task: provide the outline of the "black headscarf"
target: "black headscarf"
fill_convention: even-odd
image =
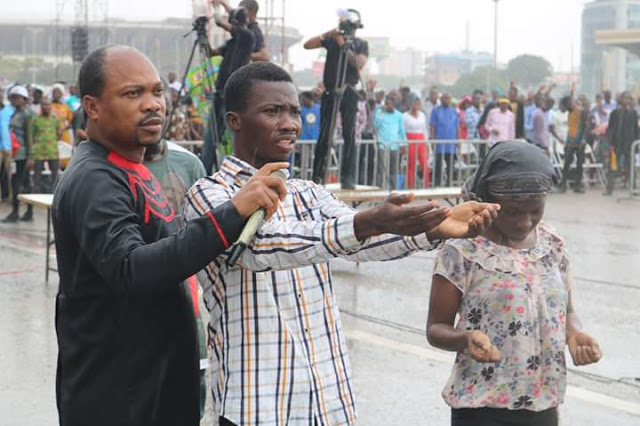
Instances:
[[[489,151],[474,175],[469,178],[463,187],[464,198],[468,200],[489,201],[497,197],[512,196],[542,196],[548,194],[558,181],[556,173],[549,159],[541,149],[531,144],[520,141],[503,141],[495,144]]]

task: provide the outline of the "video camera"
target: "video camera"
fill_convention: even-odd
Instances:
[[[353,37],[354,33],[356,29],[360,29],[364,27],[361,21],[361,17],[360,12],[354,9],[338,9],[339,23],[339,31],[346,37]]]

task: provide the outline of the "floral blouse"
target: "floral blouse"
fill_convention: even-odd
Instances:
[[[551,227],[540,223],[537,229],[537,242],[533,248],[522,250],[496,244],[483,237],[465,240],[449,240],[437,256],[434,273],[442,276],[455,285],[462,293],[457,330],[479,330],[487,334],[502,354],[502,361],[495,363],[479,363],[473,360],[466,349],[458,353],[449,380],[442,394],[446,403],[454,408],[471,408],[486,407],[540,411],[554,407],[563,402],[566,386],[566,369],[564,352],[568,295],[571,285],[568,258],[564,242]]]

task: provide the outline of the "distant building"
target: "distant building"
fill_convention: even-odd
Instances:
[[[175,71],[181,74],[186,66],[193,41],[192,37],[183,37],[192,27],[192,20],[184,18],[168,18],[162,21],[132,21],[110,18],[105,28],[105,22],[89,23],[89,51],[104,44],[122,44],[135,47],[147,55],[161,72]],[[50,63],[71,63],[71,30],[75,25],[71,22],[62,22],[57,27],[53,21],[39,21],[31,19],[20,22],[15,20],[0,20],[0,57],[39,57]],[[264,27],[267,46],[275,62],[282,62],[281,54],[282,34],[280,28],[274,25],[268,35]],[[298,30],[286,27],[284,40],[285,48],[284,62],[288,63],[288,49],[294,44],[300,41],[302,37]],[[216,46],[224,42],[224,34],[218,29],[212,30],[211,45]]]
[[[582,91],[590,95],[599,92],[603,86],[615,92],[632,89],[640,78],[640,60],[637,56],[629,54],[627,50],[604,43],[598,43],[595,33],[606,30],[624,31],[628,29],[640,28],[640,0],[597,0],[585,5],[582,14],[582,42],[581,73]]]
[[[447,54],[436,54],[427,58],[425,62],[425,86],[440,85],[453,85],[464,74],[469,73],[481,66],[489,66],[493,65],[493,57],[490,53],[484,52],[478,52],[464,51],[459,53]]]
[[[378,70],[380,75],[390,75],[404,77],[420,76],[424,73],[425,54],[424,52],[413,48],[399,49],[394,49],[392,48],[389,53],[389,56],[383,59],[378,62]]]

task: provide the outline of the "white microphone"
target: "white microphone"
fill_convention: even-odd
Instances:
[[[261,228],[264,222],[265,211],[262,207],[252,214],[245,225],[238,239],[234,244],[231,254],[227,263],[230,266],[234,266],[246,248],[254,239],[259,228]],[[286,183],[287,175],[283,170],[277,170],[268,175],[272,177],[277,177]]]

